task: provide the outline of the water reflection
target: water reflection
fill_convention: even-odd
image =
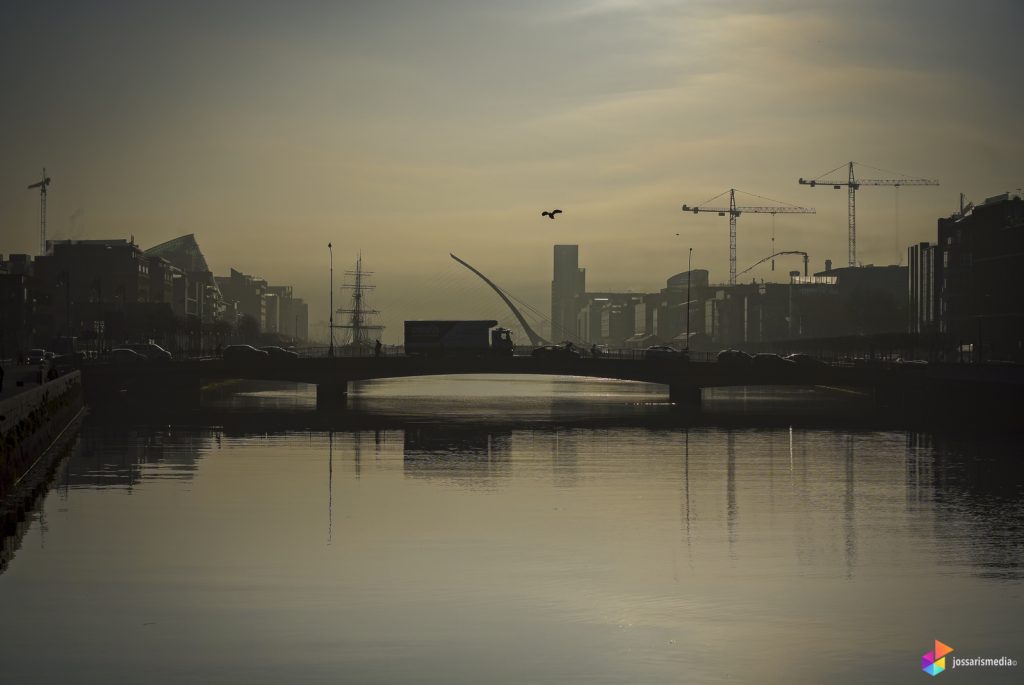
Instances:
[[[934,506],[936,539],[949,547],[962,547],[970,551],[970,562],[981,575],[994,578],[1020,578],[1024,554],[1024,486],[1024,465],[1021,461],[1019,443],[988,435],[981,440],[954,435],[908,436],[908,444],[916,447],[908,449],[907,490],[915,492],[916,503],[923,508]],[[954,565],[958,563],[956,554],[942,557],[940,563]]]
[[[328,543],[333,542],[333,447],[334,435],[332,430],[328,434],[328,538]]]
[[[682,480],[683,488],[681,499],[683,525],[684,531],[684,537],[686,545],[687,558],[690,562],[692,568],[692,547],[691,524],[690,491],[690,441],[689,428],[683,430],[683,448],[684,452],[683,459],[683,476]]]
[[[194,479],[201,457],[209,451],[217,448],[221,433],[216,430],[202,430],[180,429],[167,426],[127,428],[103,422],[90,422],[87,429],[83,430],[73,459],[69,460],[60,483],[61,488],[94,488],[115,487],[131,489],[144,477],[151,478]]]
[[[726,509],[726,515],[730,558],[735,559],[736,527],[737,523],[736,476],[736,460],[735,433],[729,429],[726,433],[726,460],[727,464],[726,493],[727,502]]]
[[[407,477],[439,479],[447,482],[475,488],[494,488],[510,478],[512,458],[512,430],[489,430],[471,426],[413,426],[404,431],[403,462],[403,472]]]
[[[854,465],[855,461],[854,436],[849,434],[846,441],[845,462],[845,487],[843,505],[843,523],[846,572],[848,578],[852,577],[853,569],[856,564],[855,502],[855,482]]]
[[[845,578],[853,578],[858,566],[858,537],[870,526],[857,515],[900,490],[903,515],[924,526],[935,543],[961,542],[963,554],[938,557],[938,563],[956,565],[967,555],[976,572],[988,577],[1019,578],[1023,548],[1024,507],[1020,497],[1024,480],[1014,436],[965,437],[909,432],[899,434],[788,428],[749,429],[685,426],[678,432],[661,427],[637,428],[634,414],[605,411],[598,429],[589,417],[557,415],[550,423],[515,429],[503,421],[494,424],[461,420],[457,413],[436,424],[387,420],[397,427],[360,430],[346,427],[364,425],[360,419],[301,411],[283,415],[233,411],[227,426],[190,427],[136,425],[128,429],[103,418],[89,421],[73,454],[56,477],[51,495],[65,501],[73,489],[122,488],[131,492],[147,479],[195,480],[205,457],[222,449],[224,439],[235,445],[281,440],[286,451],[295,440],[324,441],[329,541],[333,540],[335,471],[339,457],[346,466],[345,477],[361,478],[367,458],[380,469],[395,445],[401,445],[401,468],[405,477],[486,490],[508,486],[515,477],[517,460],[546,461],[551,485],[572,490],[588,478],[625,475],[611,463],[642,469],[648,478],[678,480],[683,539],[690,557],[694,540],[703,538],[693,523],[721,521],[729,558],[735,563],[744,547],[755,543],[746,527],[790,523],[796,563],[809,568],[822,563],[832,545],[822,538],[823,531],[837,530]],[[707,508],[716,498],[705,496],[721,481],[725,496],[719,512]],[[681,436],[679,457],[660,453],[664,443],[677,440]],[[698,437],[698,453],[691,455],[691,438]],[[615,445],[611,456],[594,445]],[[715,454],[721,454],[724,469],[715,468]],[[774,457],[778,447],[788,456],[781,462]],[[36,516],[42,527],[45,515],[42,509]],[[609,463],[609,456],[629,461]]]
[[[611,384],[570,403],[521,386],[512,407],[500,412],[478,396],[430,401],[432,420],[420,402],[379,397],[387,411],[331,415],[298,406],[282,412],[273,397],[208,411],[180,423],[163,416],[130,422],[91,416],[48,496],[16,539],[3,541],[7,568],[0,576],[0,599],[12,621],[0,623],[0,657],[12,682],[131,680],[104,656],[116,645],[132,672],[157,673],[150,682],[187,682],[215,669],[225,682],[362,682],[551,682],[565,680],[620,682],[758,681],[767,668],[776,682],[889,682],[901,680],[936,630],[956,645],[1013,654],[1021,597],[1024,508],[1021,468],[1014,436],[958,437],[773,420],[757,425],[666,417],[659,403]],[[50,658],[40,660],[35,639],[45,628]]]

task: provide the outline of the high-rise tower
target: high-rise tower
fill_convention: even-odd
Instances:
[[[578,268],[578,245],[554,245],[551,318],[552,323],[551,340],[557,342],[563,340],[575,340],[579,337],[576,330],[577,308],[577,298],[585,292],[585,269]]]

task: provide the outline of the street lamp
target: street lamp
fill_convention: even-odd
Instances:
[[[333,305],[333,254],[332,243],[329,241],[328,246],[330,254],[330,297],[329,330],[330,340],[329,344],[328,357],[334,358],[334,337],[333,314],[334,310]]]

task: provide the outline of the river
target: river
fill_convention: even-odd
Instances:
[[[722,391],[708,394],[707,420],[682,420],[665,403],[664,388],[623,382],[481,377],[378,381],[355,387],[348,412],[324,419],[308,386],[228,389],[208,398],[206,410],[189,418],[90,416],[74,449],[19,538],[6,540],[0,584],[0,683],[900,683],[923,679],[921,657],[939,639],[960,656],[1024,658],[1024,500],[1018,436],[883,429],[849,419],[856,399],[808,391]],[[960,682],[1022,682],[1024,667],[952,668],[942,676]]]

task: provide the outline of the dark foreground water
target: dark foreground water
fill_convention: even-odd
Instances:
[[[20,541],[8,540],[0,588],[0,683],[925,683],[920,657],[938,640],[954,648],[941,679],[964,683],[1024,683],[1024,667],[952,668],[952,656],[1024,659],[1024,504],[1019,441],[1006,435],[950,435],[785,424],[776,404],[773,420],[744,427],[743,412],[761,412],[770,393],[720,392],[709,405],[735,417],[716,426],[673,419],[657,387],[591,381],[476,378],[380,382],[359,387],[350,416],[327,420],[312,413],[313,393],[296,387],[223,397],[186,425],[93,418]],[[786,408],[796,419],[831,408],[842,426],[844,397],[790,394]]]

